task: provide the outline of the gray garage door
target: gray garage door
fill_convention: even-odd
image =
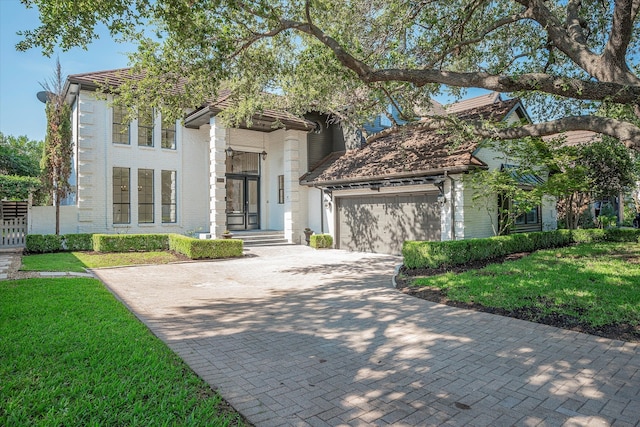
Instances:
[[[400,254],[403,242],[407,240],[440,240],[440,209],[437,199],[437,193],[420,193],[416,194],[359,196],[337,198],[338,217],[337,232],[337,246],[342,249],[358,251],[394,254]]]

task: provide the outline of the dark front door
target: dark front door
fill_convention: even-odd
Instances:
[[[242,230],[259,229],[259,177],[255,176],[231,175],[227,175],[226,184],[226,202],[227,228],[230,230]]]

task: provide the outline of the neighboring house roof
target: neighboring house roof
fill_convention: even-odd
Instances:
[[[495,103],[502,101],[500,93],[496,92],[491,92],[487,94],[475,97],[457,102],[446,106],[445,109],[447,113],[454,114],[459,112],[476,108]]]
[[[250,127],[246,124],[241,124],[240,127],[261,131],[272,131],[282,127],[297,130],[310,131],[315,128],[315,123],[306,119],[297,117],[286,112],[271,109],[267,109],[252,116],[253,122]],[[109,70],[70,75],[67,84],[80,84],[91,89],[104,88],[116,88],[129,80],[139,80],[143,78],[143,74],[134,74],[131,68],[123,68],[119,69]],[[231,90],[221,90],[216,100],[206,103],[185,117],[185,127],[196,128],[204,124],[208,124],[210,115],[216,115],[232,105]],[[180,85],[174,89],[180,91]]]
[[[475,168],[483,168],[487,165],[472,154],[479,146],[474,142],[459,142],[451,135],[438,133],[432,124],[427,121],[386,130],[370,137],[366,145],[358,149],[348,151],[342,155],[338,153],[333,153],[300,179],[301,184],[313,186],[333,186],[339,183],[351,183],[402,178],[440,175],[446,172],[462,172]],[[498,101],[488,105],[479,105],[470,109],[456,113],[458,117],[465,119],[485,119],[498,122],[503,120],[521,103],[517,98],[505,101]]]
[[[548,141],[558,138],[564,138],[563,145],[569,146],[573,146],[585,144],[593,142],[601,139],[603,137],[599,134],[591,131],[568,131],[561,134],[552,135],[543,137],[543,140]]]

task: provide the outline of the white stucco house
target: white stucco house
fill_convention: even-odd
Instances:
[[[278,111],[265,111],[253,117],[251,125],[228,128],[215,116],[230,103],[228,93],[190,112],[181,122],[166,123],[151,107],[130,123],[125,122],[125,112],[111,103],[113,95],[97,96],[95,90],[106,85],[116,86],[128,74],[126,69],[71,75],[66,82],[67,100],[72,106],[74,154],[71,183],[74,190],[62,207],[61,233],[178,233],[216,239],[227,229],[239,235],[275,229],[288,243],[303,244],[306,226],[318,233],[332,233],[336,248],[397,254],[406,239],[450,240],[494,235],[486,210],[473,205],[471,190],[465,184],[465,175],[473,168],[499,168],[509,162],[498,153],[468,143],[451,151],[447,140],[432,131],[413,130],[391,133],[368,143],[346,141],[340,125],[319,114],[310,114],[302,118]],[[484,115],[507,121],[526,117],[526,112],[518,100],[504,101],[496,94],[453,104],[450,112],[461,117]],[[529,217],[526,230],[555,229],[555,203],[550,200]],[[52,208],[32,207],[29,216],[29,233],[45,234],[53,232]]]

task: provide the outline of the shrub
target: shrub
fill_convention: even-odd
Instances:
[[[93,250],[93,245],[92,234],[67,234],[63,236],[63,243],[65,250],[70,251],[89,251]]]
[[[326,248],[331,248],[333,245],[333,239],[331,235],[327,234],[315,234],[310,236],[310,246],[317,249]]]
[[[27,234],[25,243],[26,243],[25,249],[27,253],[41,253],[58,252],[63,250],[63,236],[52,234],[47,235],[31,234]]]
[[[613,229],[565,230],[516,234],[479,239],[433,242],[411,241],[404,241],[403,248],[404,265],[408,268],[429,268],[448,267],[465,264],[471,262],[496,258],[519,252],[532,252],[538,250],[565,246],[576,243],[586,243],[606,241],[625,242],[631,242],[640,241],[640,229]]]
[[[141,251],[146,251],[167,250],[169,247],[169,234],[163,234],[94,234],[92,238],[93,240],[93,249],[98,252],[118,252]]]
[[[176,234],[172,234],[169,238],[169,249],[182,254],[192,259],[211,259],[235,257],[242,256],[243,252],[243,241],[238,239],[196,239],[189,237]]]

